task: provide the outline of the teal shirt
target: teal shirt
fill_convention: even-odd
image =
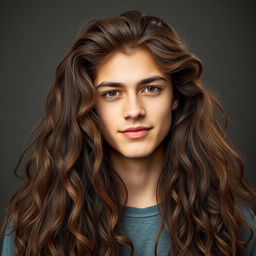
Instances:
[[[144,208],[126,207],[123,220],[123,227],[124,229],[122,233],[131,239],[133,243],[135,251],[135,256],[154,256],[154,246],[157,235],[161,225],[161,221],[159,213],[156,205]],[[256,256],[256,217],[252,211],[249,207],[244,206],[242,209],[242,214],[244,218],[252,224],[254,235],[243,256]],[[165,229],[163,229],[160,238],[157,249],[158,256],[167,256],[169,249],[171,245],[171,241],[169,235]],[[249,230],[242,226],[241,234],[243,239],[248,239],[250,234]],[[130,248],[125,245],[125,249],[122,245],[121,256],[130,256]]]
[[[161,222],[159,213],[156,205],[144,208],[138,208],[126,206],[122,223],[124,228],[122,234],[131,239],[133,243],[135,250],[135,256],[154,256],[154,245],[157,234],[160,227]],[[250,243],[247,247],[244,256],[256,256],[256,217],[250,208],[243,206],[242,213],[246,220],[250,222],[254,231],[254,236]],[[166,256],[168,252],[171,245],[171,241],[168,234],[164,228],[158,244],[158,256]],[[13,237],[5,232],[5,236],[4,236],[2,252],[1,256],[14,256]],[[130,248],[127,246],[121,246],[121,256],[130,256],[129,252]],[[243,239],[248,239],[250,234],[248,228],[247,230],[243,225],[241,230]]]
[[[157,206],[157,205],[144,208],[138,208],[134,207],[126,206],[122,223],[123,225],[123,230],[121,233],[132,240],[134,247],[134,256],[154,256],[154,246],[156,237],[161,225],[161,221]],[[171,245],[171,241],[169,235],[165,229],[163,229],[158,244],[157,250],[158,256],[167,256],[169,249]],[[126,245],[121,245],[121,256],[130,256],[130,248]]]

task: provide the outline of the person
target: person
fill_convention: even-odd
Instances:
[[[1,232],[4,236],[2,255],[148,255],[209,255],[256,255],[256,192],[244,177],[244,162],[226,135],[227,117],[221,103],[211,90],[200,79],[203,68],[201,60],[189,51],[175,30],[159,17],[147,15],[137,10],[130,10],[115,16],[90,20],[81,28],[72,45],[56,69],[56,76],[48,91],[43,117],[33,132],[35,139],[23,152],[15,169],[15,175],[26,151],[31,150],[24,169],[26,175],[20,177],[26,180],[9,201],[5,211]],[[223,127],[214,112],[222,113],[225,122]]]

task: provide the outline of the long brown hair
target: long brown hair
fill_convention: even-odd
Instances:
[[[136,47],[143,47],[150,52],[159,66],[172,80],[174,94],[179,98],[179,106],[173,112],[172,126],[164,141],[166,147],[164,165],[156,191],[162,225],[155,244],[155,254],[160,235],[164,227],[168,232],[173,243],[168,255],[239,255],[249,241],[243,241],[239,235],[241,224],[245,224],[253,234],[250,224],[241,215],[241,202],[246,203],[256,213],[256,193],[244,177],[244,164],[242,158],[226,136],[227,117],[220,102],[211,90],[200,81],[202,66],[200,59],[190,52],[172,27],[158,17],[145,15],[138,11],[128,11],[119,15],[102,19],[92,19],[81,28],[72,45],[57,67],[54,82],[48,88],[44,115],[30,136],[35,135],[32,143],[22,152],[15,169],[15,176],[27,180],[10,199],[4,213],[4,220],[1,229],[1,235],[9,222],[13,224],[14,240],[16,255],[22,256],[39,255],[120,255],[120,244],[130,247],[133,256],[134,248],[131,240],[121,234],[119,229],[125,205],[120,204],[121,194],[127,200],[127,190],[124,183],[112,166],[108,156],[108,146],[102,136],[102,129],[100,121],[95,110],[96,96],[94,85],[95,71],[100,63],[108,58],[115,51],[128,52]],[[17,172],[25,153],[29,153],[23,169],[25,175],[18,176]],[[224,122],[222,126],[219,117],[223,117]]]

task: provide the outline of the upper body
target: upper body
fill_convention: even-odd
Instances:
[[[145,208],[141,208],[126,206],[122,223],[124,228],[121,233],[131,239],[134,245],[135,252],[134,256],[154,256],[154,245],[156,237],[160,227],[161,222],[158,210],[157,205],[153,205]],[[250,208],[245,206],[242,209],[242,213],[246,220],[252,225],[254,232],[253,238],[247,247],[243,255],[240,256],[256,256],[256,217],[253,213]],[[161,234],[157,250],[159,256],[167,256],[169,249],[171,245],[171,240],[168,234],[165,229]],[[1,256],[14,256],[13,235],[5,235],[3,245]],[[120,255],[125,256],[130,256],[128,247],[122,245]],[[241,236],[243,240],[248,239],[249,233],[247,229],[242,228],[241,232]]]
[[[63,254],[67,251],[74,255],[87,255],[88,250],[98,256],[113,253],[121,241],[129,246],[123,236],[117,236],[114,231],[120,219],[123,223],[123,234],[133,240],[136,255],[153,255],[153,246],[162,215],[166,230],[159,244],[159,253],[166,256],[169,246],[174,251],[188,251],[192,253],[204,250],[219,255],[224,249],[229,252],[240,246],[237,221],[239,208],[234,198],[242,198],[256,208],[256,192],[243,178],[243,160],[226,139],[226,122],[224,127],[218,122],[214,109],[220,110],[227,122],[222,106],[215,96],[203,84],[200,79],[203,68],[202,62],[184,46],[176,31],[158,17],[145,15],[138,11],[129,11],[117,16],[92,22],[79,36],[57,67],[55,80],[47,96],[45,116],[38,127],[38,135],[30,146],[31,153],[26,166],[27,183],[18,190],[9,205],[5,220],[4,228],[9,217],[15,216],[16,233],[19,234],[17,246],[22,255],[41,254],[39,255]],[[7,256],[13,254],[13,244],[10,236],[5,236],[3,252]],[[248,256],[255,254],[255,235],[244,254]],[[255,216],[242,207],[246,219],[251,222],[255,231]],[[121,205],[126,204],[128,210],[123,217]],[[160,216],[154,207],[160,203]],[[241,235],[247,236],[247,231],[243,229]]]

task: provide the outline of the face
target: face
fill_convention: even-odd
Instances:
[[[150,54],[147,50],[141,48],[137,48],[131,54],[127,55],[120,52],[116,52],[106,61],[97,67],[94,83],[97,91],[96,111],[102,123],[104,138],[114,152],[118,153],[127,158],[140,158],[150,156],[162,142],[166,136],[171,126],[172,116],[172,111],[178,106],[178,102],[173,96],[172,85],[170,79],[159,70]],[[151,129],[133,133],[123,133],[123,131],[131,127],[137,127],[143,126]]]

